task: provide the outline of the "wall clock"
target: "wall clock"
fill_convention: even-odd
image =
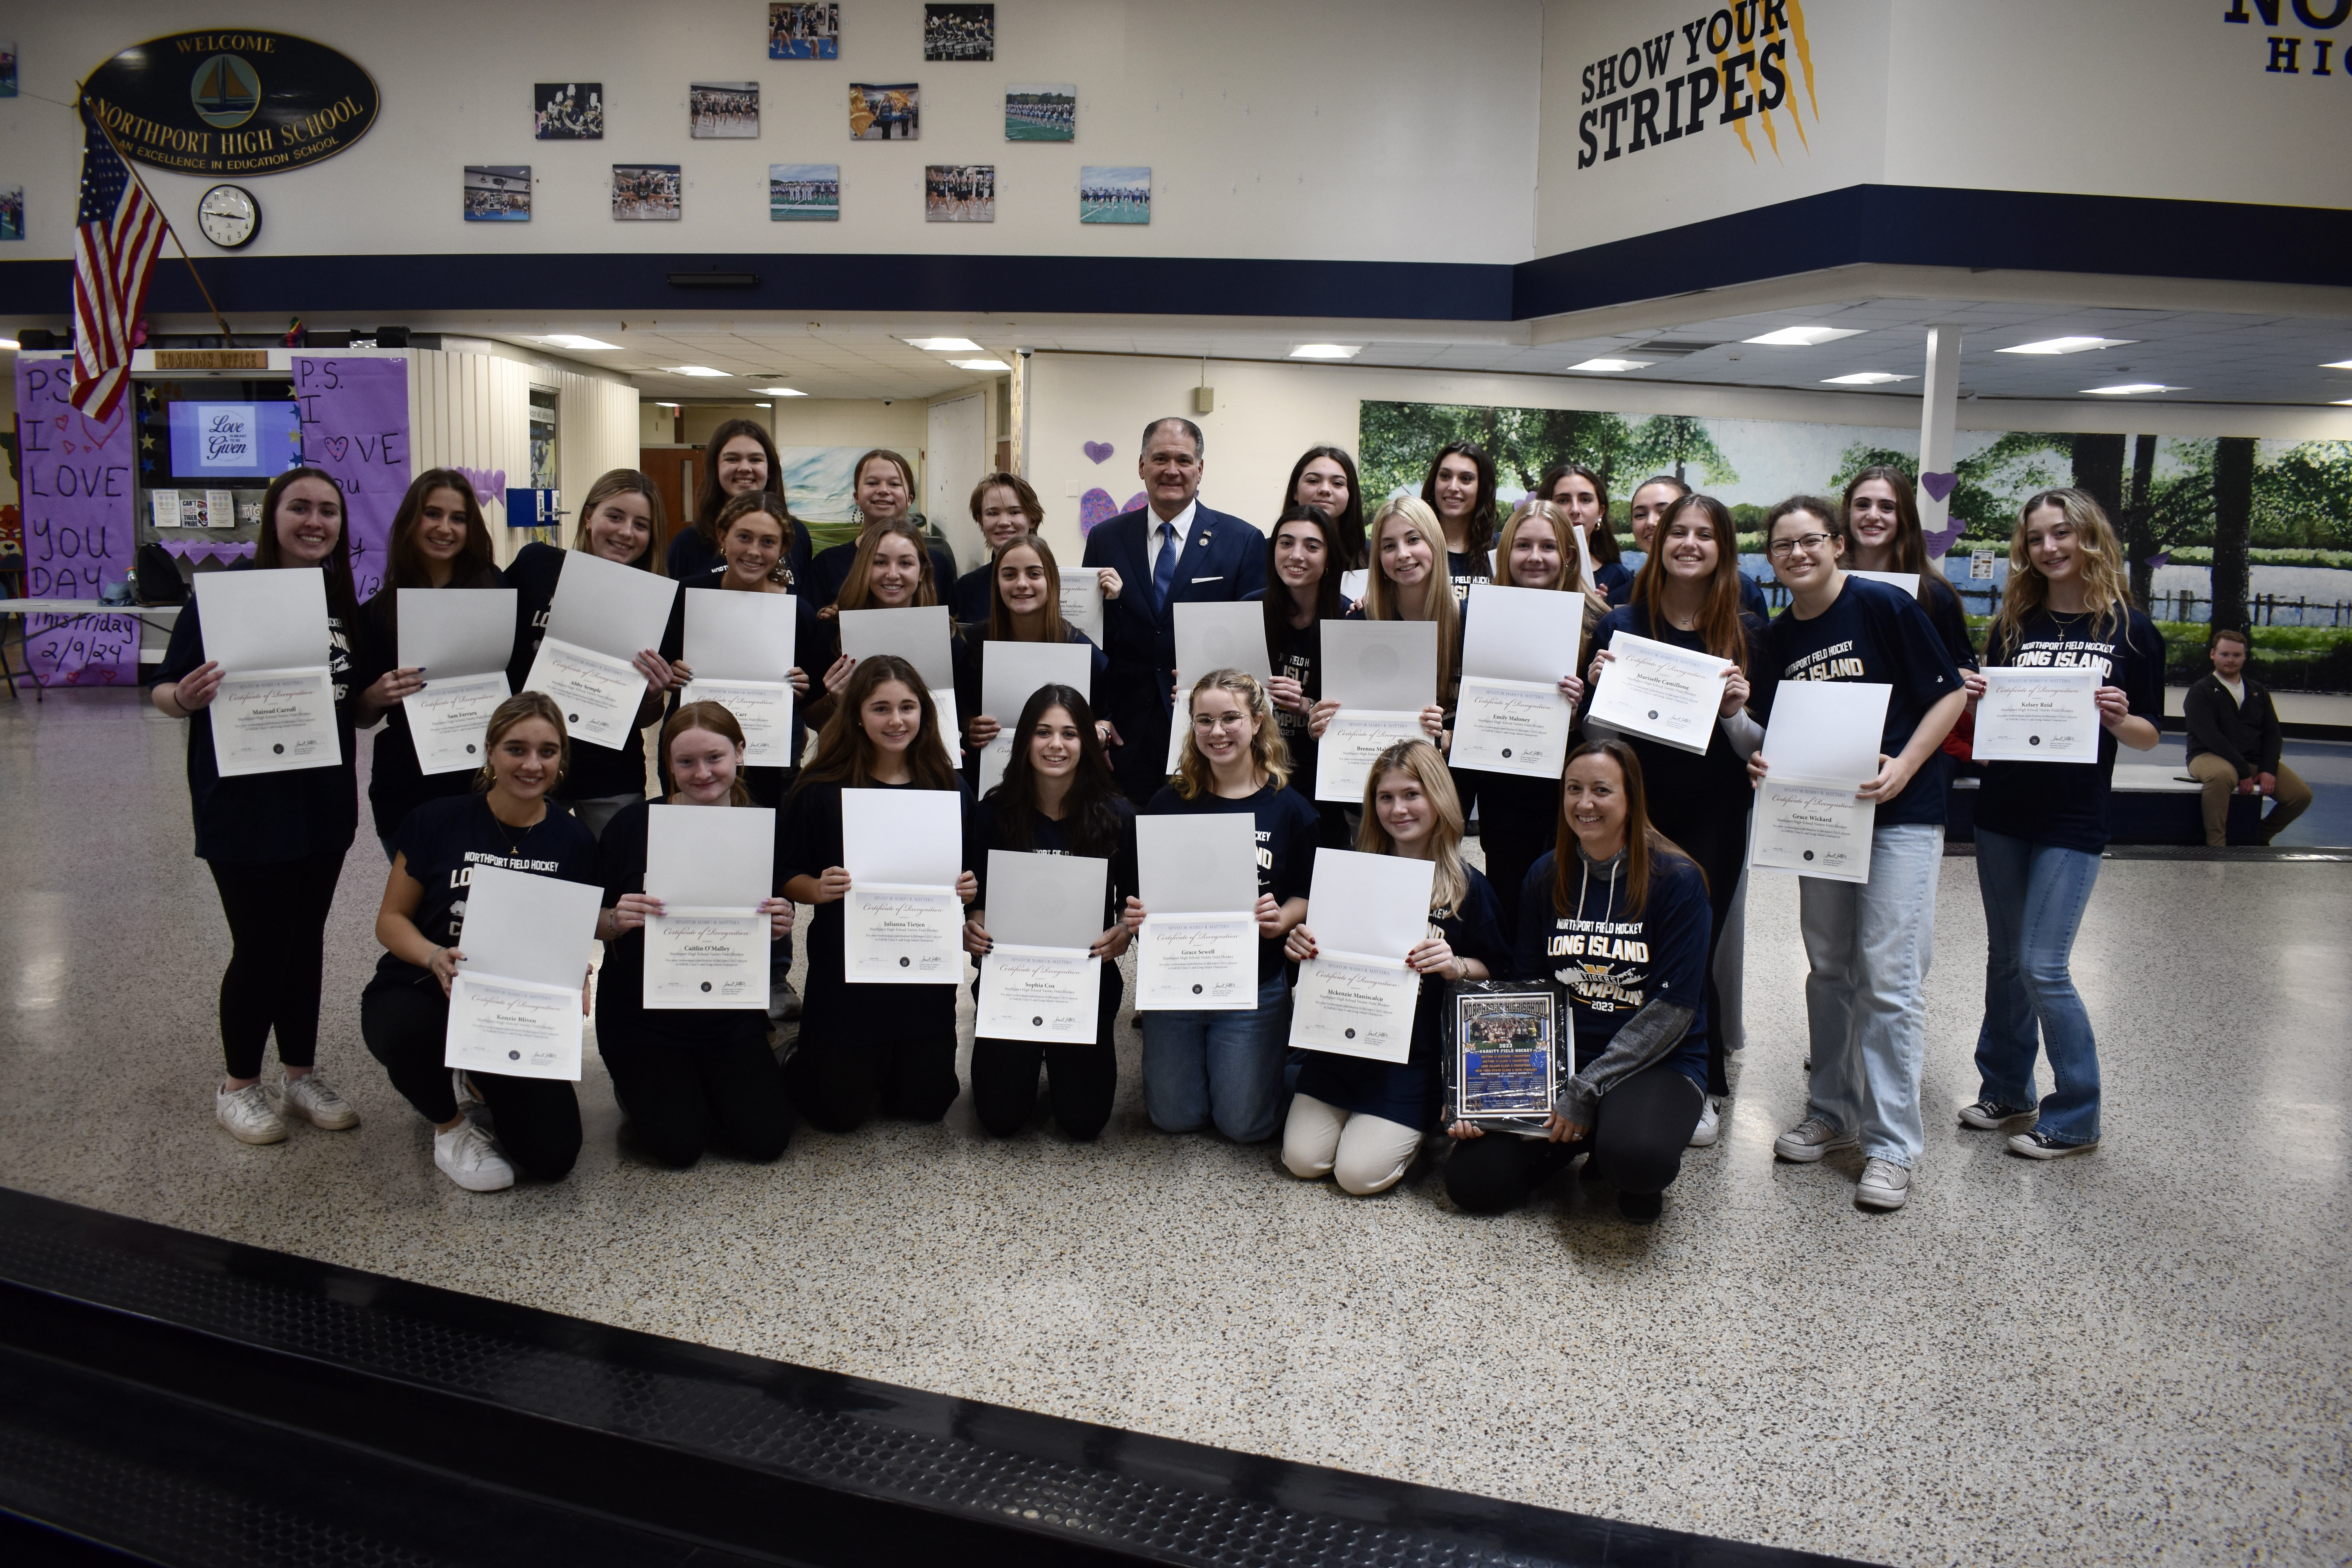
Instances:
[[[208,240],[223,248],[235,249],[247,246],[257,237],[261,222],[261,212],[256,197],[240,186],[224,184],[205,191],[197,206],[198,226]]]

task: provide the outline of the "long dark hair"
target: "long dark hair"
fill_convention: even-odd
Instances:
[[[1585,741],[1572,751],[1562,766],[1563,780],[1569,766],[1588,754],[1603,754],[1620,765],[1627,809],[1626,830],[1625,916],[1638,916],[1643,911],[1653,869],[1657,863],[1667,858],[1689,862],[1691,858],[1651,826],[1646,805],[1646,793],[1641,765],[1633,747],[1621,738],[1613,736]],[[1578,863],[1580,841],[1568,818],[1563,801],[1555,804],[1556,827],[1552,899],[1556,913],[1567,917],[1576,913],[1570,868]]]
[[[1265,629],[1269,651],[1290,632],[1288,618],[1293,604],[1287,586],[1282,583],[1276,567],[1276,544],[1283,528],[1298,522],[1313,526],[1322,537],[1326,549],[1326,567],[1317,585],[1314,616],[1317,621],[1343,618],[1347,608],[1339,580],[1344,563],[1338,559],[1333,523],[1319,508],[1296,503],[1286,506],[1267,540],[1263,604]]]
[[[788,511],[777,450],[765,428],[748,418],[735,418],[719,425],[706,447],[695,501],[692,528],[715,552],[719,542],[717,516],[730,497],[721,489],[718,474],[718,459],[726,444],[741,436],[751,436],[761,447],[768,471],[762,489],[774,497],[773,514],[785,523],[788,554],[799,525]]]
[[[1068,627],[1060,611],[1060,576],[1055,554],[1040,535],[1033,531],[1007,542],[992,552],[988,566],[989,609],[984,634],[987,640],[1006,641],[1013,640],[1013,616],[1001,595],[998,573],[1004,557],[1016,548],[1029,548],[1036,553],[1045,574],[1047,591],[1043,607],[1045,643],[1068,642]]]
[[[1119,847],[1121,816],[1110,804],[1120,793],[1096,729],[1089,704],[1080,693],[1067,685],[1047,684],[1032,692],[1012,732],[1015,741],[1003,779],[987,797],[994,803],[994,847],[1025,853],[1034,847],[1034,820],[1037,813],[1036,778],[1029,741],[1046,712],[1058,706],[1067,711],[1079,734],[1079,754],[1065,805],[1064,823],[1069,853],[1111,858]]]
[[[1325,445],[1309,447],[1295,463],[1284,492],[1279,516],[1282,521],[1292,520],[1294,510],[1306,506],[1296,500],[1299,480],[1308,464],[1319,458],[1336,462],[1347,477],[1349,502],[1325,528],[1327,549],[1341,570],[1361,569],[1367,562],[1366,526],[1361,485],[1356,463],[1349,453],[1337,447]]]
[[[1469,554],[1484,554],[1491,551],[1497,529],[1496,470],[1493,459],[1482,447],[1465,439],[1447,443],[1432,458],[1420,498],[1441,521],[1440,541],[1443,545],[1442,515],[1436,509],[1435,482],[1440,465],[1447,456],[1459,456],[1471,461],[1477,473],[1477,493],[1465,526],[1465,550]]]
[[[415,535],[425,502],[436,489],[451,489],[462,495],[466,541],[453,565],[449,587],[463,588],[491,585],[497,575],[494,548],[481,507],[469,480],[456,469],[437,467],[420,474],[404,493],[390,527],[386,588],[431,586],[429,570]]]
[[[1894,571],[1918,574],[1917,598],[1924,603],[1934,594],[1948,597],[1957,605],[1959,602],[1958,592],[1942,574],[1940,563],[1928,556],[1913,481],[1903,470],[1887,465],[1874,465],[1861,469],[1846,485],[1839,500],[1840,516],[1848,531],[1848,551],[1853,549],[1851,510],[1857,490],[1864,482],[1877,480],[1889,486],[1895,499],[1897,524],[1894,544]]]
[[[898,656],[874,655],[858,661],[832,714],[822,730],[814,756],[802,768],[793,792],[812,783],[835,783],[849,787],[867,787],[875,776],[873,743],[865,732],[860,717],[862,706],[878,685],[893,679],[908,687],[919,700],[920,713],[919,731],[909,742],[907,756],[911,783],[921,788],[941,790],[959,789],[959,779],[941,745],[940,719],[928,689],[912,665]]]
[[[1694,493],[1686,494],[1669,508],[1653,535],[1651,548],[1633,584],[1630,599],[1648,618],[1653,636],[1661,614],[1659,605],[1666,582],[1664,538],[1666,531],[1685,510],[1701,511],[1714,531],[1718,558],[1696,626],[1706,652],[1738,664],[1744,675],[1748,668],[1748,641],[1740,610],[1740,594],[1736,527],[1728,509],[1716,497]]]
[[[1588,548],[1596,565],[1621,562],[1622,554],[1610,517],[1610,500],[1607,484],[1595,470],[1581,462],[1556,463],[1546,468],[1538,479],[1536,492],[1539,499],[1552,502],[1559,480],[1570,476],[1582,477],[1591,484],[1600,505],[1601,518],[1587,535]]]
[[[333,551],[321,564],[329,614],[349,626],[356,616],[358,605],[351,564],[350,512],[347,498],[331,475],[316,467],[303,466],[289,469],[273,479],[266,491],[261,509],[262,523],[257,542],[255,563],[257,569],[283,568],[275,515],[285,490],[299,479],[319,479],[335,491],[339,510],[337,537]]]

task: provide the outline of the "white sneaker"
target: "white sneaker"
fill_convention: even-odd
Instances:
[[[300,1078],[288,1078],[278,1100],[280,1112],[299,1118],[322,1130],[347,1130],[359,1125],[358,1112],[315,1070]]]
[[[1711,1147],[1717,1143],[1720,1135],[1719,1112],[1711,1096],[1705,1100],[1703,1112],[1689,1140],[1689,1146],[1696,1148]]]
[[[268,1145],[285,1140],[288,1129],[272,1104],[267,1089],[257,1082],[236,1090],[216,1088],[215,1110],[217,1122],[236,1139],[250,1145]]]
[[[515,1172],[489,1134],[471,1121],[465,1121],[456,1130],[445,1132],[436,1131],[434,1137],[434,1155],[436,1165],[457,1185],[471,1192],[489,1192],[506,1189],[515,1183]]]
[[[1867,1160],[1855,1193],[1856,1205],[1889,1211],[1900,1208],[1907,1202],[1912,1176],[1911,1171],[1889,1160],[1872,1156]]]
[[[1775,1140],[1774,1152],[1780,1159],[1800,1163],[1818,1162],[1830,1151],[1854,1148],[1859,1141],[1854,1133],[1838,1131],[1820,1117],[1809,1114],[1799,1124]]]

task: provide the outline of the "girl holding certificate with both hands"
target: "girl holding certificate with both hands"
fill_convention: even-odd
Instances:
[[[1381,504],[1371,525],[1374,563],[1365,601],[1344,618],[1356,621],[1431,621],[1437,626],[1437,703],[1423,710],[1422,721],[1433,742],[1443,746],[1460,673],[1462,616],[1448,569],[1438,521],[1424,504],[1410,498],[1396,498]],[[1314,703],[1309,721],[1309,735],[1318,742],[1341,704],[1327,698]],[[1492,574],[1481,552],[1480,581]]]
[[[1734,522],[1727,508],[1712,497],[1696,494],[1677,500],[1654,529],[1651,547],[1626,605],[1611,611],[1595,632],[1591,676],[1596,687],[1612,657],[1608,647],[1622,633],[1713,656],[1727,667],[1717,734],[1700,755],[1635,733],[1623,737],[1642,763],[1650,821],[1696,862],[1706,876],[1711,913],[1707,991],[1710,1051],[1707,1087],[1711,1097],[1729,1094],[1722,1041],[1724,1016],[1713,973],[1715,951],[1731,917],[1746,849],[1748,818],[1752,796],[1743,761],[1760,743],[1761,732],[1745,714],[1751,669],[1760,667],[1764,622],[1742,611]],[[1715,1142],[1716,1111],[1710,1100],[1697,1133],[1703,1146]]]
[[[583,1141],[575,1089],[566,1079],[488,1074],[461,1075],[446,1067],[450,984],[465,954],[457,947],[474,872],[486,866],[595,886],[597,846],[583,824],[548,805],[572,755],[561,711],[547,695],[525,690],[495,710],[487,731],[488,760],[477,777],[474,794],[424,803],[403,823],[374,928],[385,952],[361,999],[362,1032],[371,1053],[383,1065],[394,1088],[434,1126],[434,1162],[457,1185],[478,1192],[509,1188],[520,1169],[542,1180],[560,1180],[571,1171]],[[496,1118],[496,1137],[461,1106],[459,1090],[467,1091]]]
[[[982,677],[987,642],[1022,642],[1082,645],[1089,650],[1089,698],[1098,695],[1108,658],[1086,634],[1064,619],[1060,606],[1060,574],[1053,551],[1038,534],[1024,533],[996,545],[987,568],[988,585],[982,617],[961,628],[967,655],[959,662],[957,704],[966,718],[967,755],[974,757],[996,738],[1002,721],[982,711]],[[1089,721],[1100,742],[1117,743],[1117,734],[1106,719]],[[1106,567],[1099,574],[1115,587],[1118,574]]]
[[[681,1169],[694,1165],[718,1133],[745,1160],[763,1163],[781,1156],[789,1140],[792,1112],[761,1009],[646,1007],[644,1001],[647,918],[665,914],[664,900],[646,890],[652,806],[641,801],[615,815],[597,846],[605,900],[596,933],[606,945],[594,1001],[599,1051],[640,1142],[664,1164]],[[675,783],[667,805],[760,810],[742,778],[743,732],[731,713],[717,702],[698,701],[682,706],[664,725],[660,749],[665,771]],[[770,917],[769,942],[781,943],[793,931],[793,907],[781,893],[784,877],[779,861],[759,911]]]
[[[1035,1112],[1040,1066],[1047,1074],[1049,1104],[1055,1120],[1073,1140],[1092,1141],[1109,1119],[1118,1085],[1113,1030],[1125,991],[1115,963],[1129,947],[1132,932],[1117,913],[1138,884],[1135,808],[1119,795],[1089,706],[1080,692],[1053,684],[1034,692],[1013,726],[1017,741],[1003,783],[978,804],[973,815],[971,861],[985,868],[989,850],[1082,857],[1110,862],[1102,931],[1090,948],[1101,963],[1097,1032],[1093,1044],[1076,1046],[976,1037],[970,1063],[974,1107],[982,1128],[1000,1137],[1017,1133]],[[964,931],[964,950],[983,960],[993,945],[986,927],[987,889],[984,880]]]
[[[284,1140],[288,1115],[332,1131],[354,1127],[358,1115],[315,1070],[326,919],[357,820],[349,630],[357,617],[341,492],[323,470],[299,467],[274,479],[264,496],[262,530],[249,570],[319,571],[324,578],[327,644],[317,651],[330,673],[340,754],[332,766],[220,776],[210,709],[227,671],[206,653],[197,598],[183,606],[151,694],[154,708],[170,718],[188,720],[186,772],[197,856],[205,860],[218,889],[233,946],[219,994],[219,1025],[226,1073],[215,1094],[215,1120],[238,1141],[259,1145]],[[272,1029],[286,1079],[282,1095],[275,1098],[258,1080]]]
[[[2001,608],[1989,632],[1984,664],[1990,674],[2011,666],[2058,674],[2084,671],[2097,721],[2095,761],[2045,762],[1988,760],[1976,809],[1977,868],[1989,935],[1984,1014],[1976,1055],[1981,1087],[1979,1100],[1958,1112],[1966,1128],[2011,1131],[2007,1146],[2016,1154],[2048,1160],[2088,1152],[2100,1143],[2100,1079],[2092,1023],[2071,978],[2070,954],[2108,839],[2107,807],[2118,744],[2144,751],[2158,744],[2164,694],[2164,647],[2150,620],[2131,603],[2124,552],[2103,510],[2090,495],[2071,488],[2036,494],[2023,508],[2011,544],[2011,570]],[[2053,1089],[2036,1107],[2032,1079],[2037,1048],[2048,1057]],[[1983,716],[1989,674],[1966,673],[1969,699]]]
[[[857,661],[837,652],[840,611],[929,607],[940,604],[932,558],[925,550],[921,533],[912,522],[901,519],[876,525],[857,543],[852,565],[835,603],[818,612],[821,625],[831,629],[829,659],[821,655],[807,660],[813,668],[823,665],[824,691],[808,710],[809,721],[828,725],[848,687]],[[949,626],[953,672],[961,680],[970,646],[950,616]]]
[[[1321,622],[1343,618],[1348,611],[1340,582],[1343,567],[1339,542],[1345,532],[1318,506],[1296,503],[1286,508],[1268,541],[1267,586],[1262,601],[1270,676],[1267,689],[1295,777],[1311,784],[1316,774],[1318,741],[1309,730],[1313,710],[1320,698]],[[1322,826],[1319,845],[1337,848],[1347,843],[1346,813],[1341,802],[1318,803]]]
[[[1462,817],[1450,774],[1433,746],[1412,741],[1390,747],[1374,763],[1368,779],[1359,850],[1433,862],[1428,936],[1406,958],[1422,977],[1408,1061],[1392,1063],[1317,1051],[1306,1052],[1284,1135],[1282,1160],[1293,1174],[1310,1181],[1332,1173],[1342,1190],[1359,1196],[1384,1191],[1403,1176],[1440,1110],[1440,1016],[1449,981],[1486,981],[1506,958],[1497,900],[1486,878],[1461,858]],[[1311,927],[1304,922],[1289,931],[1285,952],[1293,962],[1318,956]]]
[[[719,554],[718,564],[684,586],[690,588],[785,595],[793,599],[796,626],[794,649],[818,646],[822,640],[816,609],[807,597],[793,595],[787,559],[788,539],[797,525],[786,513],[782,502],[771,492],[754,491],[730,499],[720,510],[715,526]],[[754,804],[772,808],[781,805],[792,769],[780,766],[751,766],[741,769],[741,780]],[[793,714],[789,729],[791,755],[800,755],[810,678],[797,664],[785,673],[793,693]],[[667,755],[661,759],[664,776],[668,777]],[[672,697],[673,709],[680,699]]]
[[[1512,966],[1517,978],[1553,981],[1562,987],[1572,1019],[1574,1075],[1559,1086],[1558,1105],[1543,1134],[1514,1133],[1456,1121],[1449,1131],[1458,1142],[1444,1173],[1448,1196],[1465,1212],[1491,1215],[1515,1207],[1581,1152],[1591,1154],[1587,1169],[1615,1185],[1621,1215],[1640,1225],[1655,1221],[1705,1104],[1707,1022],[1704,984],[1709,920],[1704,875],[1647,820],[1641,763],[1623,740],[1588,741],[1570,755],[1565,769],[1556,848],[1538,860],[1524,886]]]
[[[623,806],[645,797],[646,763],[641,728],[659,716],[667,692],[685,685],[691,672],[666,658],[656,647],[640,649],[632,660],[646,681],[646,694],[625,744],[617,748],[585,743],[575,751],[556,797],[595,834]],[[661,576],[655,542],[663,522],[662,500],[652,480],[639,471],[623,468],[605,472],[591,486],[582,506],[580,522],[570,548]],[[567,552],[535,541],[523,546],[506,570],[507,582],[517,589],[517,637],[514,661],[509,672],[510,689],[520,691],[527,685],[547,624]]]
[[[1254,818],[1256,854],[1258,955],[1256,1007],[1248,1011],[1157,1010],[1141,1013],[1145,1104],[1153,1125],[1167,1132],[1192,1131],[1210,1125],[1236,1142],[1259,1142],[1274,1133],[1280,1100],[1289,1001],[1282,942],[1305,915],[1318,825],[1313,804],[1287,785],[1290,764],[1265,689],[1246,672],[1224,668],[1204,675],[1192,689],[1178,775],[1145,806],[1145,815],[1243,813]],[[1124,918],[1130,930],[1139,930],[1148,911],[1139,899],[1129,899]]]
[[[1934,900],[1946,816],[1943,742],[1966,704],[1958,668],[1913,595],[1842,570],[1849,541],[1843,509],[1822,498],[1799,496],[1778,504],[1767,517],[1768,553],[1792,602],[1767,628],[1752,707],[1767,723],[1784,683],[1815,681],[1865,683],[1887,688],[1877,773],[1855,792],[1874,811],[1866,882],[1801,877],[1801,927],[1811,971],[1806,988],[1811,1067],[1808,1113],[1773,1145],[1779,1158],[1805,1163],[1860,1143],[1865,1164],[1853,1197],[1860,1205],[1890,1211],[1906,1204],[1924,1143],[1919,1097],[1925,1029],[1924,984],[1932,952]],[[1761,784],[1770,763],[1761,749],[1748,759],[1750,778]]]
[[[966,804],[961,779],[941,747],[937,712],[913,666],[894,656],[877,655],[857,662],[786,804],[779,829],[779,856],[788,875],[783,892],[793,901],[815,906],[808,937],[807,991],[798,1048],[787,1066],[787,1084],[801,1112],[813,1125],[835,1133],[854,1131],[878,1110],[919,1121],[938,1121],[958,1096],[954,985],[846,983],[846,924],[843,904],[853,886],[845,860],[842,797],[846,789],[956,792]],[[966,869],[955,888],[966,905],[977,898],[978,880]]]

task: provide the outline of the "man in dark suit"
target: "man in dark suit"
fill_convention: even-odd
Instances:
[[[1121,589],[1105,603],[1106,711],[1120,739],[1110,758],[1122,789],[1139,806],[1163,785],[1175,675],[1172,604],[1182,602],[1227,602],[1246,599],[1264,587],[1265,539],[1255,526],[1198,504],[1197,494],[1203,470],[1202,434],[1192,421],[1171,416],[1154,422],[1144,431],[1139,462],[1147,505],[1097,525],[1087,537],[1083,565],[1118,571]]]

